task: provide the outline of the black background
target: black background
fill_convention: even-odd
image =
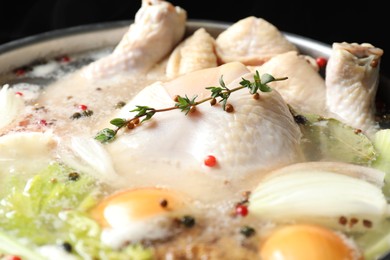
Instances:
[[[189,19],[201,19],[234,22],[251,15],[263,18],[275,25],[279,30],[305,36],[329,44],[342,41],[362,43],[367,42],[383,49],[385,53],[382,59],[381,70],[386,76],[390,77],[390,60],[387,56],[387,50],[390,54],[390,10],[384,7],[386,1],[309,1],[241,0],[237,1],[205,0],[171,0],[170,2],[183,8],[187,11]],[[10,1],[4,6],[5,1],[2,1],[3,6],[0,7],[0,44],[10,41],[39,33],[73,26],[111,21],[128,20],[133,19],[136,12],[141,7],[141,0],[36,0],[34,1]]]

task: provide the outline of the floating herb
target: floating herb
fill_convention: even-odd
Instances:
[[[360,129],[356,129],[333,118],[325,118],[319,115],[313,114],[298,114],[291,106],[290,109],[295,121],[299,126],[303,135],[301,144],[303,152],[307,160],[314,161],[323,160],[340,161],[363,165],[369,165],[376,160],[377,156],[373,143]],[[313,149],[320,149],[321,153],[312,153]]]
[[[133,129],[137,125],[151,119],[156,113],[179,109],[187,115],[195,111],[197,106],[205,102],[210,101],[211,105],[215,105],[217,101],[222,104],[223,111],[232,112],[234,111],[233,105],[227,103],[229,98],[232,93],[245,88],[248,88],[250,93],[257,99],[259,98],[259,92],[270,92],[272,89],[267,84],[274,81],[286,80],[288,77],[276,78],[268,74],[263,74],[261,78],[257,70],[252,81],[243,78],[238,87],[231,89],[227,87],[223,79],[223,74],[219,80],[219,86],[214,86],[206,87],[207,90],[210,90],[211,94],[210,96],[204,99],[197,101],[197,96],[190,98],[186,95],[184,97],[180,96],[176,96],[175,101],[175,106],[161,109],[157,109],[150,107],[137,105],[135,109],[134,109],[129,112],[138,112],[132,119],[114,118],[109,122],[117,128],[115,129],[105,128],[96,134],[95,139],[101,142],[108,142],[113,140],[117,134],[119,130],[126,126],[129,129]]]

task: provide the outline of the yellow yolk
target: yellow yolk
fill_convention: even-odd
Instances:
[[[343,260],[349,260],[356,259],[354,251],[346,245],[346,242],[338,235],[334,232],[324,227],[312,225],[297,224],[297,225],[286,226],[276,230],[264,241],[260,248],[261,260]]]
[[[121,227],[139,221],[143,221],[153,217],[164,216],[169,216],[176,213],[181,209],[184,208],[185,203],[184,202],[183,195],[170,190],[154,188],[138,188],[140,189],[127,190],[113,195],[105,199],[96,207],[91,211],[91,215],[104,227]]]

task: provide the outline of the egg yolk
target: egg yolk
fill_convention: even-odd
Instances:
[[[168,216],[173,214],[184,207],[185,203],[182,195],[171,190],[154,188],[140,188],[138,189],[129,190],[114,194],[108,197],[101,202],[91,212],[92,217],[98,221],[103,227],[120,227],[133,222],[147,219],[152,217],[163,216]]]
[[[273,232],[263,243],[260,248],[261,259],[266,260],[346,260],[356,259],[355,253],[352,249],[348,247],[343,239],[334,232],[326,228],[320,226],[299,224],[300,225],[294,225],[282,227]]]

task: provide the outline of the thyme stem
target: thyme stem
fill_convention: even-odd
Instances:
[[[227,101],[232,93],[245,88],[249,89],[250,94],[255,95],[259,92],[270,92],[272,89],[267,84],[274,81],[279,81],[286,80],[288,77],[276,78],[268,74],[263,74],[261,78],[257,70],[254,76],[254,82],[243,78],[238,87],[231,89],[227,88],[223,80],[223,76],[219,79],[220,86],[214,86],[205,88],[211,91],[210,97],[205,98],[196,102],[197,95],[191,99],[185,95],[184,97],[178,96],[175,106],[165,108],[157,109],[146,106],[138,106],[129,112],[138,112],[135,116],[129,119],[117,118],[112,119],[110,123],[117,127],[114,129],[106,128],[98,132],[95,139],[101,142],[105,142],[112,141],[121,129],[125,127],[132,128],[136,125],[140,124],[152,118],[156,113],[165,112],[177,109],[181,109],[186,115],[194,110],[195,107],[203,103],[219,98],[219,101],[222,105],[223,110],[230,112],[226,109]]]

